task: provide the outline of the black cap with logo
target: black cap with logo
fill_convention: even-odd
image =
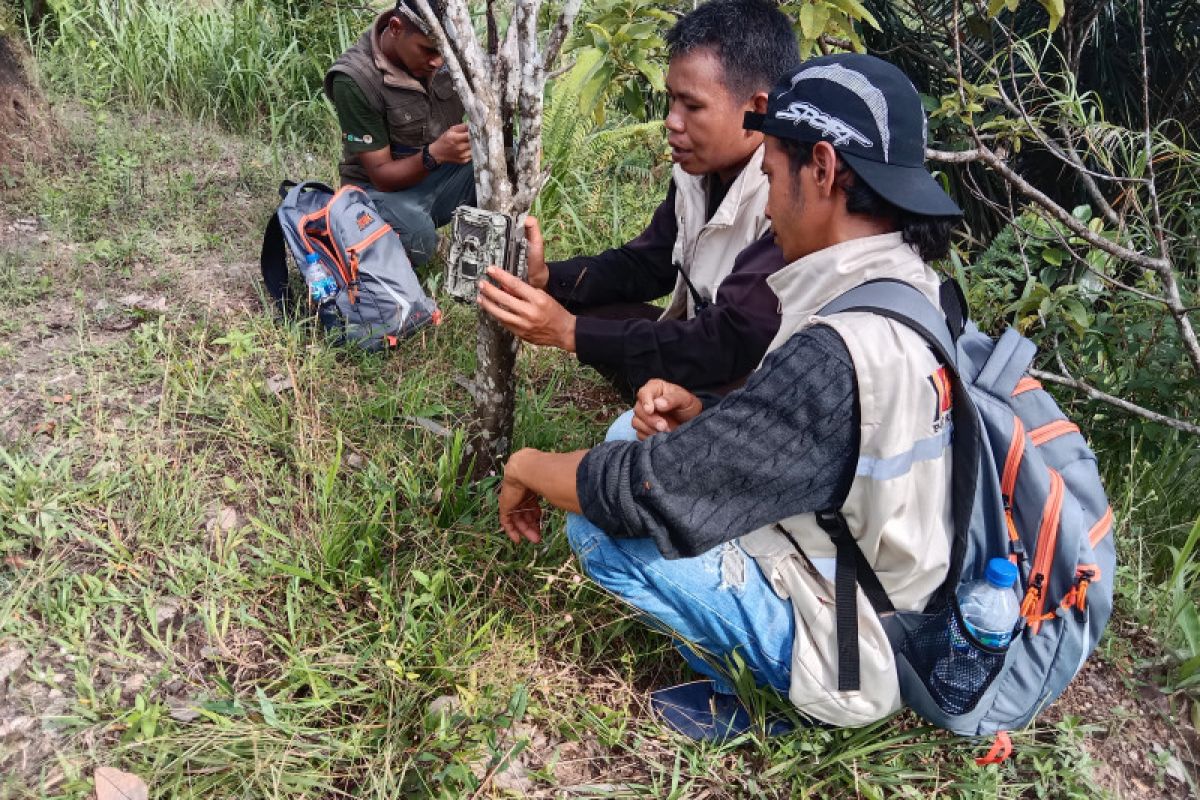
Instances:
[[[896,67],[876,57],[862,54],[840,54],[809,59],[772,89],[765,114],[747,112],[743,127],[780,138],[811,142],[828,141],[862,180],[887,201],[904,210],[927,216],[961,216],[962,212],[924,167],[924,153],[927,135],[926,119],[919,95],[907,77]]]

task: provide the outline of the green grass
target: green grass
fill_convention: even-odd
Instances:
[[[1001,768],[974,768],[976,749],[902,719],[851,731],[809,731],[768,742],[753,736],[718,748],[670,738],[646,713],[645,690],[686,675],[670,644],[582,578],[561,534],[539,547],[513,547],[498,530],[491,484],[463,485],[457,478],[468,399],[453,377],[472,368],[473,314],[451,305],[446,323],[387,358],[349,354],[324,345],[311,326],[277,327],[266,314],[208,308],[198,295],[205,265],[250,260],[271,199],[270,179],[249,175],[255,149],[191,129],[186,149],[113,115],[81,169],[41,173],[11,205],[50,223],[52,244],[5,264],[9,283],[39,286],[55,274],[64,281],[74,327],[43,367],[77,372],[67,401],[45,389],[34,420],[50,414],[58,423],[52,435],[27,432],[2,449],[0,548],[15,559],[0,575],[0,638],[31,652],[31,674],[63,691],[67,702],[55,723],[66,737],[60,752],[28,777],[0,781],[0,797],[85,798],[95,764],[115,764],[140,774],[160,797],[456,797],[575,782],[620,796],[755,796],[924,795],[1069,796],[1087,786],[1077,722],[1021,733],[1017,760]],[[525,350],[521,359],[516,444],[561,448],[593,443],[621,407],[568,357]],[[102,337],[96,303],[131,292],[166,293],[168,313],[140,315],[133,329]],[[231,154],[210,178],[243,182],[255,195],[239,206],[217,192],[176,193],[161,171],[198,172],[217,151]],[[211,283],[211,291],[240,297],[253,293],[251,264],[241,274]],[[145,192],[125,193],[127,174],[112,165],[131,161],[148,172]],[[12,306],[36,321],[40,292],[16,290]],[[520,758],[528,784],[505,784],[497,767]],[[435,417],[457,434],[437,437],[411,420]],[[71,147],[82,147],[95,117],[75,121]],[[171,718],[171,703],[195,707],[189,722]],[[453,695],[458,701],[443,712],[429,713],[434,698]],[[266,382],[286,375],[292,387],[275,395]],[[224,234],[210,241],[195,231],[196,222]],[[156,618],[168,606],[179,611],[160,626]],[[122,242],[115,257],[99,245]]]
[[[42,56],[65,115],[66,135],[50,165],[27,165],[24,183],[1,197],[0,220],[35,217],[47,241],[0,251],[0,289],[9,312],[0,324],[0,385],[16,424],[0,426],[0,646],[27,649],[26,687],[62,692],[50,722],[61,736],[54,752],[31,771],[0,776],[0,798],[87,798],[94,766],[113,765],[136,772],[163,798],[360,798],[504,796],[574,786],[578,795],[644,797],[1078,797],[1098,794],[1088,747],[1122,724],[1106,718],[1043,723],[1014,735],[1017,755],[1002,767],[975,767],[981,746],[921,727],[908,714],[854,731],[807,730],[768,741],[753,735],[719,747],[680,741],[654,723],[646,706],[646,690],[688,677],[671,644],[582,577],[554,516],[545,545],[516,547],[499,532],[492,483],[464,484],[458,478],[469,399],[454,377],[472,372],[474,314],[439,297],[448,319],[386,358],[328,348],[311,325],[277,326],[260,309],[253,282],[259,239],[280,176],[328,177],[333,161],[321,145],[281,146],[272,117],[295,100],[234,103],[211,83],[157,60],[149,45],[185,5],[143,2],[137,6],[165,16],[112,48],[89,48],[83,12]],[[1188,440],[1155,441],[1153,462],[1139,457],[1142,441],[1101,453],[1122,547],[1117,597],[1122,620],[1174,638],[1161,583],[1196,514],[1195,449]],[[554,256],[603,247],[637,234],[662,191],[665,172],[650,152],[620,152],[622,182],[613,182],[605,164],[565,163],[546,222]],[[516,444],[558,449],[591,445],[621,408],[595,377],[564,355],[525,349],[520,357]],[[1161,657],[1110,635],[1103,656],[1136,674]],[[122,302],[132,294],[166,298],[166,314]],[[244,20],[224,54],[259,41]],[[227,136],[187,118],[221,119],[248,137]],[[434,419],[454,432],[448,438],[428,432],[414,418]],[[195,14],[239,14],[221,3],[201,3]],[[764,711],[778,702],[748,689],[746,697]],[[86,89],[82,65],[96,65],[96,89]],[[3,380],[19,369],[27,375],[19,392]]]

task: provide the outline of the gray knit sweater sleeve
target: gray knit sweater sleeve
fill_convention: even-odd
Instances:
[[[826,326],[812,326],[796,334],[770,355],[742,388],[675,430],[638,442],[617,441],[600,444],[589,452],[577,470],[577,489],[584,516],[615,537],[652,537],[665,558],[690,557],[770,523],[797,514],[840,506],[848,492],[858,458],[859,418],[855,379],[850,355],[838,334]]]

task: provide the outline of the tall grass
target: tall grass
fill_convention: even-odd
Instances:
[[[337,141],[333,114],[321,91],[323,75],[335,58],[363,31],[375,13],[364,5],[306,0],[247,0],[189,3],[176,0],[89,0],[77,3],[59,3],[34,36],[35,49],[53,84],[70,95],[98,103],[121,101],[139,107],[157,106],[240,133],[267,138],[280,146],[331,146]]]

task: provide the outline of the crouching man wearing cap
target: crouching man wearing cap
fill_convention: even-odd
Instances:
[[[560,454],[521,449],[508,461],[500,496],[501,523],[511,540],[540,539],[540,496],[568,512],[567,535],[584,569],[595,581],[676,633],[686,660],[708,680],[656,692],[654,705],[669,724],[695,737],[721,737],[744,730],[750,720],[731,692],[726,667],[735,652],[759,684],[786,693],[799,712],[839,727],[865,724],[898,710],[901,702],[892,651],[879,619],[863,596],[857,600],[858,680],[839,685],[839,660],[834,586],[835,546],[817,518],[839,508],[858,547],[897,609],[921,610],[946,577],[951,541],[949,401],[936,378],[941,366],[920,337],[903,324],[869,313],[820,314],[821,309],[852,287],[880,278],[907,282],[937,304],[939,279],[926,263],[947,254],[952,225],[961,212],[923,167],[925,119],[917,92],[900,70],[874,57],[852,54],[811,59],[772,90],[764,109],[746,115],[746,126],[766,134],[763,168],[770,182],[767,210],[787,265],[768,279],[782,306],[782,324],[762,363],[744,387],[709,408],[683,388],[654,379],[639,389],[633,422],[641,441],[609,441],[587,451]]]
[[[364,188],[386,221],[397,231],[413,264],[424,265],[436,250],[436,228],[448,224],[455,207],[476,202],[468,127],[462,122],[465,108],[456,94],[445,63],[414,0],[397,0],[394,10],[384,11],[362,37],[339,57],[325,76],[324,90],[337,112],[343,144],[343,157],[338,169],[342,184],[353,184]],[[432,0],[431,6],[440,18],[444,12],[444,2]]]

